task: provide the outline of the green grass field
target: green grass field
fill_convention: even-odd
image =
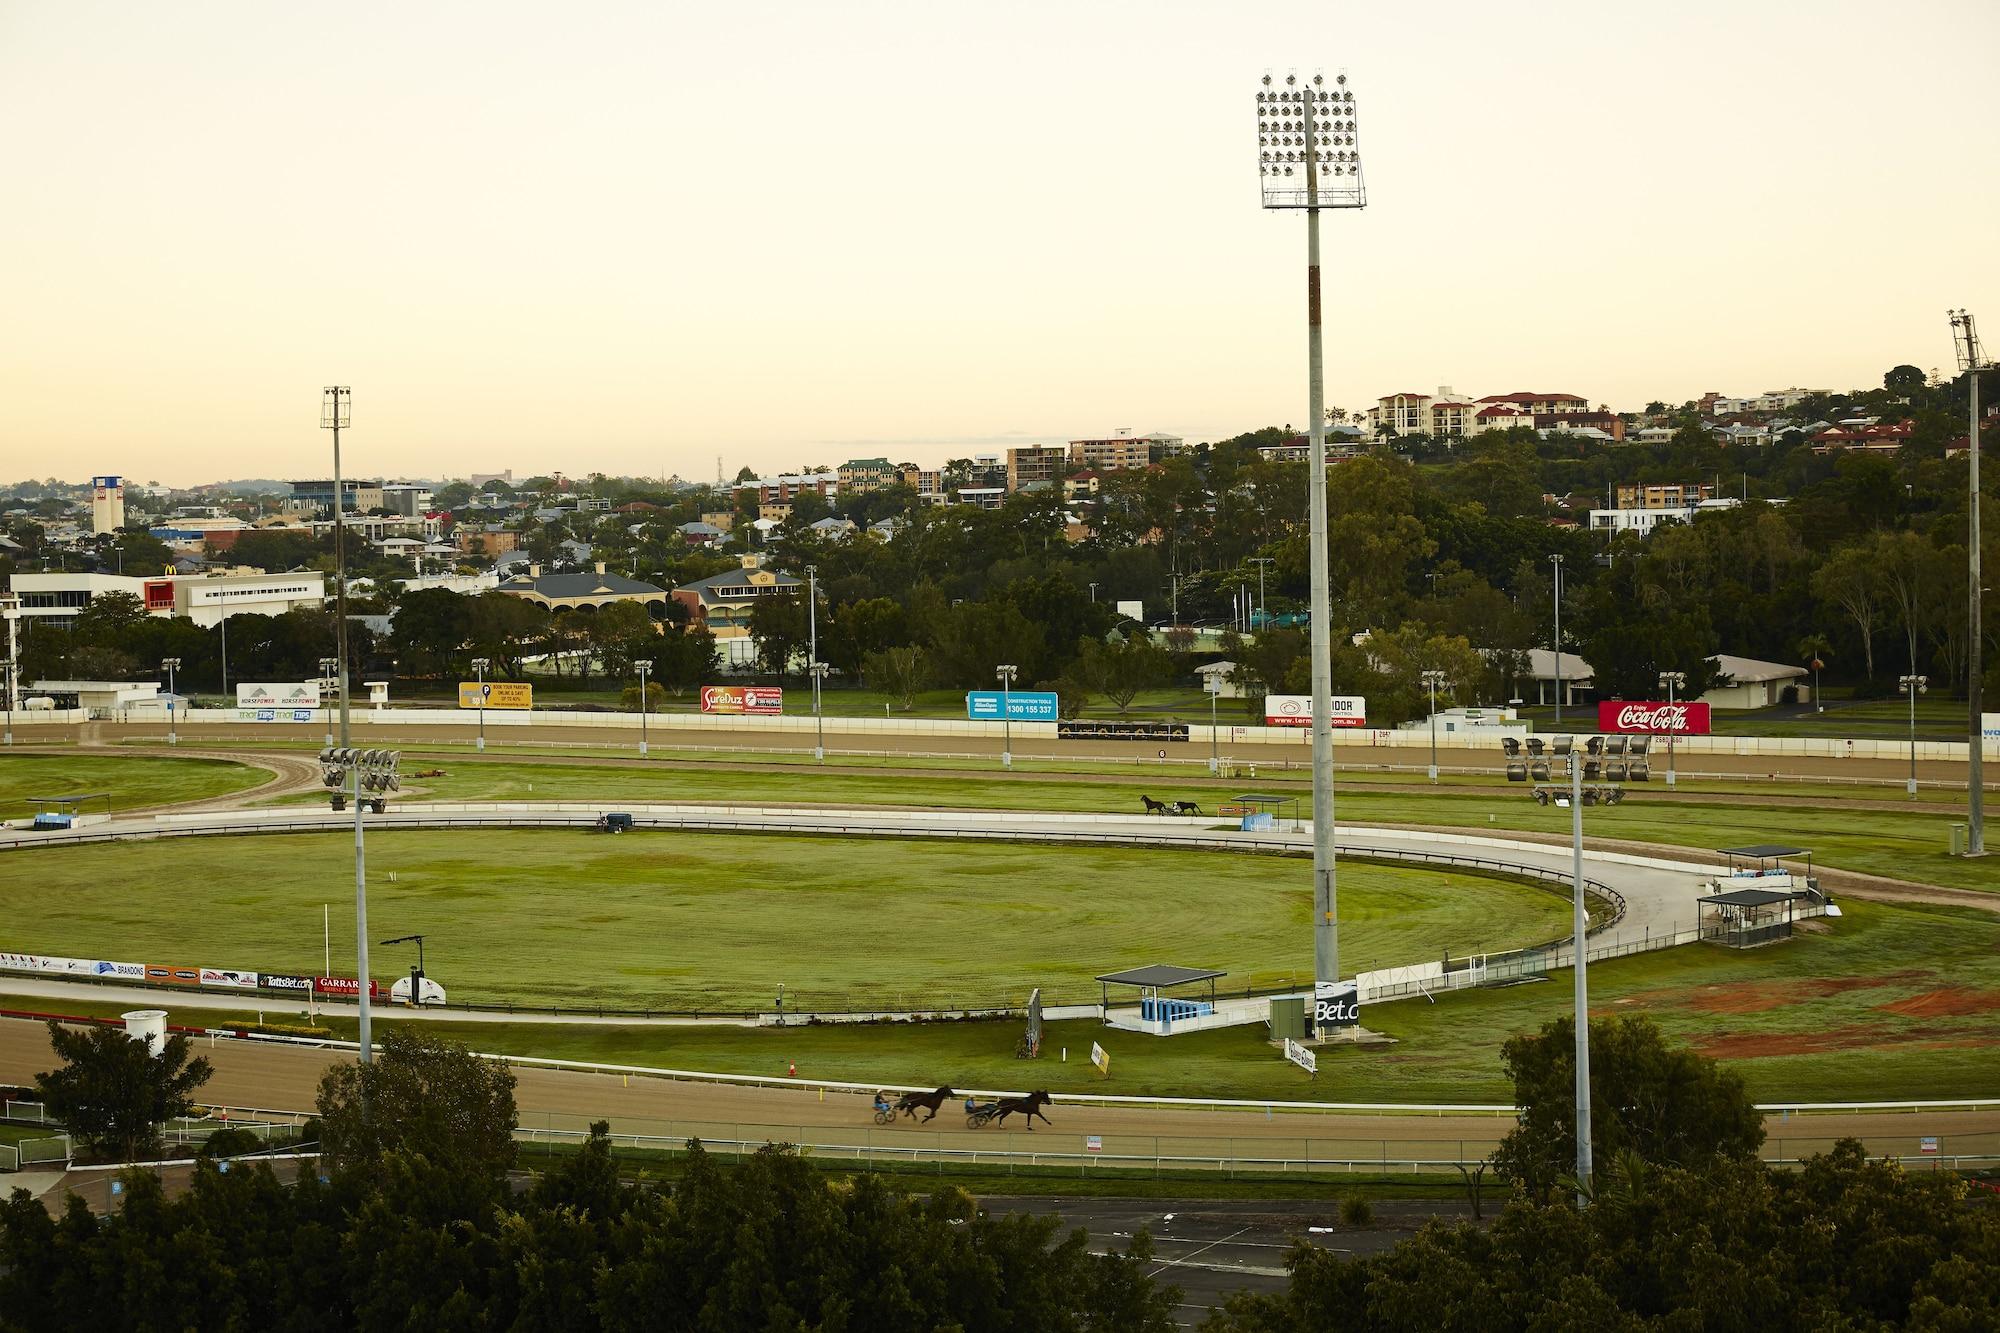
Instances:
[[[368,840],[371,933],[380,938],[425,932],[429,970],[460,1001],[633,1008],[768,1008],[782,982],[789,1006],[923,1008],[1022,1003],[1033,985],[1076,1002],[1096,999],[1095,974],[1142,963],[1172,961],[1226,969],[1228,987],[1273,986],[1310,974],[1308,869],[1296,859],[1185,851],[644,832],[611,839],[577,831],[380,832]],[[321,966],[321,904],[334,904],[334,970],[352,967],[351,844],[344,836],[294,835],[102,845],[11,853],[9,881],[33,892],[0,923],[0,949],[188,965],[308,972]],[[1507,880],[1356,863],[1342,874],[1343,958],[1353,970],[1549,940],[1566,928],[1566,900],[1544,889]],[[409,948],[374,952],[377,976],[395,976]]]
[[[1075,811],[1139,811],[1138,790],[1128,786],[960,770],[919,777],[797,770],[774,774],[677,763],[668,756],[644,766],[532,765],[444,760],[445,777],[410,780],[433,800],[541,800],[618,801],[803,802],[845,805]],[[1970,861],[1948,855],[1948,829],[1956,811],[1922,804],[1909,811],[1856,810],[1830,801],[1823,807],[1759,806],[1748,796],[1741,803],[1701,805],[1650,800],[1639,790],[1622,805],[1586,812],[1586,834],[1708,849],[1787,839],[1812,850],[1821,864],[1939,885],[2000,890],[2000,860]],[[1372,783],[1358,781],[1340,788],[1336,805],[1343,824],[1393,823],[1568,833],[1568,811],[1535,805],[1520,788],[1497,783],[1486,791],[1432,794],[1370,790]],[[1271,788],[1271,779],[1218,782],[1203,772],[1162,772],[1153,796],[1197,799],[1207,810],[1245,790]]]
[[[1502,1041],[1568,1012],[1571,989],[1567,971],[1542,982],[1371,1006],[1364,1023],[1399,1040],[1395,1046],[1323,1052],[1316,1080],[1280,1060],[1258,1025],[1162,1039],[1114,1031],[1087,1020],[1048,1024],[1044,1058],[1031,1066],[1013,1058],[1020,1022],[796,1026],[779,1029],[443,1023],[437,1029],[480,1050],[611,1063],[775,1075],[794,1062],[804,1078],[989,1087],[1045,1086],[1053,1090],[1337,1101],[1492,1102],[1510,1099],[1498,1058]],[[1699,945],[1601,963],[1590,970],[1593,1013],[1646,1013],[1671,1036],[1740,1070],[1758,1101],[1792,1101],[1993,1096],[2000,1087],[2000,922],[1982,913],[1850,903],[1845,917],[1785,944],[1743,953]],[[123,1006],[0,995],[0,1007],[111,1015]],[[1099,1078],[1085,1059],[1093,1039],[1112,1054],[1111,1077]],[[352,1037],[352,1021],[335,1019],[328,1024]],[[378,1009],[378,1023],[399,1021]]]
[[[108,792],[113,812],[172,802],[192,801],[244,790],[268,780],[268,773],[227,761],[124,754],[93,756],[0,754],[0,817],[17,818],[34,813],[28,798]],[[93,802],[86,808],[92,813],[103,812],[104,802]]]

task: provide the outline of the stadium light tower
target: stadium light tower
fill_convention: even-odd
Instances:
[[[1011,769],[1011,687],[1018,674],[1018,665],[1002,664],[996,667],[996,676],[1002,687],[1003,697],[1002,706],[1003,730],[1003,768]]]
[[[319,658],[319,667],[323,695],[329,694],[339,659],[331,657]],[[330,700],[325,700],[326,720],[327,728],[324,739],[325,745],[332,746],[336,740],[333,732],[332,707]]]
[[[1676,701],[1676,691],[1684,689],[1687,683],[1686,673],[1677,671],[1660,672],[1658,679],[1660,686],[1667,691],[1670,717],[1675,717],[1674,727],[1678,730],[1679,724],[1673,706]],[[1666,784],[1670,790],[1675,788],[1676,782],[1674,741],[1677,732],[1669,730],[1666,741],[1668,761]]]
[[[1430,784],[1436,785],[1438,778],[1436,731],[1436,688],[1446,680],[1446,674],[1443,670],[1429,669],[1421,673],[1422,683],[1428,688],[1430,709],[1430,758],[1428,776]]]
[[[1962,309],[1949,313],[1960,370],[1967,372],[1970,403],[1968,449],[1969,477],[1968,536],[1969,581],[1968,688],[1969,739],[1967,856],[1985,855],[1983,832],[1983,786],[1982,591],[1980,497],[1980,415],[1979,374],[1992,366],[1983,357],[1973,315]]]
[[[1323,345],[1320,258],[1320,210],[1365,208],[1365,190],[1355,138],[1354,98],[1343,73],[1329,86],[1320,73],[1302,81],[1294,72],[1279,81],[1266,72],[1256,94],[1261,201],[1265,209],[1304,209],[1307,223],[1307,342],[1308,362],[1310,641],[1313,776],[1313,892],[1315,1019],[1319,994],[1337,989],[1339,973],[1331,724],[1331,617],[1328,564]]]
[[[478,690],[476,751],[483,752],[486,747],[484,728],[484,703],[486,695],[485,674],[490,665],[490,659],[484,656],[471,658],[471,664],[475,671]],[[642,742],[641,753],[644,754],[644,746]]]
[[[350,746],[349,673],[347,594],[344,559],[344,496],[341,474],[340,431],[351,426],[351,389],[346,386],[328,386],[323,389],[321,427],[333,431],[333,480],[332,508],[336,589],[336,646],[340,725],[338,739],[342,746]]]
[[[167,700],[169,723],[168,741],[170,745],[178,744],[175,725],[176,715],[176,673],[181,664],[181,659],[176,656],[162,659],[161,668],[169,675]]]
[[[643,759],[648,753],[648,716],[650,709],[648,677],[655,664],[651,659],[638,659],[633,662],[639,674],[639,704],[641,715],[641,739],[638,751]]]
[[[1907,782],[1907,795],[1914,800],[1917,794],[1917,750],[1915,700],[1918,694],[1927,693],[1928,677],[1921,674],[1906,674],[1899,677],[1898,683],[1900,691],[1906,694],[1909,701],[1909,738],[1910,772]]]

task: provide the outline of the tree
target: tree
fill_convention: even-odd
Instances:
[[[1138,693],[1165,681],[1169,668],[1168,654],[1152,642],[1142,629],[1132,628],[1123,642],[1114,644],[1099,640],[1084,640],[1080,645],[1074,673],[1095,692],[1103,694],[1124,714]]]
[[[1862,642],[1866,677],[1874,678],[1873,636],[1879,612],[1880,584],[1879,573],[1865,550],[1851,546],[1844,547],[1822,565],[1812,578],[1812,589],[1815,596],[1838,607],[1854,624]]]
[[[758,597],[751,610],[749,632],[756,642],[760,668],[770,675],[783,675],[791,670],[793,660],[805,651],[810,639],[811,626],[806,599],[808,590],[803,586]]]
[[[130,593],[110,592],[92,597],[71,620],[70,628],[74,638],[79,641],[106,647],[118,647],[125,635],[147,618],[146,608],[138,597]]]
[[[714,634],[704,626],[696,626],[683,630],[669,630],[661,634],[651,646],[655,664],[654,675],[656,682],[676,698],[704,683],[720,670]]]
[[[112,1026],[69,1029],[52,1019],[48,1025],[53,1052],[65,1062],[62,1068],[35,1076],[36,1087],[51,1116],[95,1151],[115,1153],[120,1160],[135,1160],[156,1144],[159,1124],[193,1112],[192,1094],[209,1080],[213,1069],[205,1057],[190,1058],[191,1043],[185,1034],[169,1035],[156,1057],[147,1044]]]
[[[1919,367],[1901,363],[1885,373],[1883,380],[1884,391],[1898,398],[1907,399],[1922,392],[1926,385],[1926,375]]]
[[[374,1171],[391,1155],[413,1154],[443,1168],[475,1175],[498,1175],[514,1163],[515,1077],[508,1064],[479,1057],[463,1046],[420,1030],[422,1024],[390,1025],[369,1064],[337,1063],[321,1079],[317,1099],[324,1153],[342,1169]]]
[[[1741,1075],[1689,1050],[1670,1046],[1649,1018],[1621,1016],[1590,1021],[1592,1149],[1597,1162],[1609,1161],[1616,1154],[1631,1153],[1649,1164],[1699,1168],[1728,1159],[1753,1159],[1764,1138],[1762,1118],[1744,1090]],[[1515,1036],[1502,1047],[1502,1065],[1513,1081],[1520,1120],[1494,1153],[1495,1167],[1534,1197],[1552,1197],[1573,1175],[1575,1156],[1575,1027],[1570,1017],[1545,1023],[1539,1034]]]
[[[929,655],[920,646],[888,647],[868,654],[862,659],[863,670],[870,685],[890,695],[897,700],[902,711],[911,711],[915,694],[927,686],[930,675]]]

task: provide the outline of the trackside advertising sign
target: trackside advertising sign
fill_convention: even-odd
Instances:
[[[974,691],[967,694],[967,717],[972,720],[1000,720],[1004,715],[1006,719],[1028,721],[1058,721],[1058,694],[1051,692],[1016,691]]]
[[[1312,701],[1310,696],[1268,695],[1265,701],[1266,725],[1282,727],[1309,727],[1312,722]],[[1329,726],[1337,728],[1360,728],[1366,725],[1365,696],[1331,696]]]
[[[489,681],[482,683],[475,681],[459,683],[458,707],[464,709],[525,710],[532,709],[532,683],[523,682]]]
[[[239,683],[236,687],[238,709],[315,709],[321,704],[319,683],[307,682],[264,683]]]
[[[783,689],[772,687],[703,686],[700,695],[700,709],[705,713],[740,715],[777,715],[783,712]]]
[[[1313,1027],[1317,1030],[1359,1026],[1358,982],[1350,980],[1337,982],[1316,982],[1315,987]]]
[[[319,994],[340,998],[358,998],[360,991],[360,983],[352,978],[321,976],[314,979],[314,985]],[[379,983],[371,981],[368,986],[371,998],[379,997],[385,994],[384,989]]]
[[[1703,702],[1599,701],[1598,706],[1598,728],[1601,732],[1686,735],[1707,735],[1711,733],[1710,705]]]

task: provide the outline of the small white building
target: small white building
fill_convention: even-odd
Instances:
[[[1195,668],[1195,673],[1201,680],[1205,692],[1214,694],[1218,699],[1240,699],[1246,697],[1244,679],[1247,674],[1238,663],[1231,661],[1218,661]]]
[[[133,708],[165,708],[166,699],[159,681],[122,681],[40,680],[22,691],[23,696],[49,696],[66,705],[69,698],[74,698],[76,707],[92,710],[113,710]]]
[[[1751,709],[1811,701],[1812,691],[1808,668],[1721,654],[1708,658],[1731,683],[1713,688],[1699,698],[1713,708]]]

